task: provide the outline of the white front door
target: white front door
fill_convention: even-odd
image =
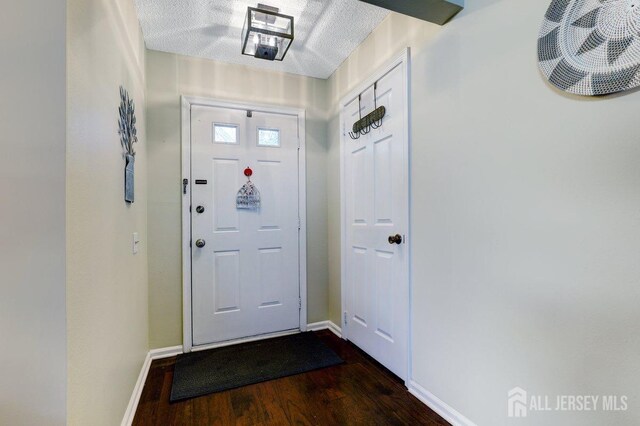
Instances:
[[[376,105],[386,107],[386,114],[380,127],[355,140],[349,136],[348,131],[359,118],[359,103],[358,98],[346,105],[342,113],[345,130],[343,138],[344,172],[344,188],[343,195],[345,240],[343,245],[345,265],[345,318],[347,338],[403,379],[407,379],[409,315],[408,245],[406,241],[408,230],[408,153],[406,95],[405,91],[406,63],[402,62],[378,81]],[[364,92],[360,103],[363,116],[374,110],[374,88],[370,87]],[[391,243],[389,237],[401,236]]]
[[[253,112],[250,118],[246,110],[193,105],[191,109],[191,139],[192,307],[193,345],[199,345],[300,328],[299,257],[298,116]],[[252,170],[251,180],[260,192],[261,204],[258,210],[237,209],[236,194],[247,181],[244,171],[247,167]]]

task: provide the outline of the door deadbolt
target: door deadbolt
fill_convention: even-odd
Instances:
[[[388,240],[389,244],[396,244],[400,245],[402,243],[403,239],[401,235],[400,234],[396,234],[396,235],[389,236]]]
[[[202,206],[197,206],[196,208],[196,212],[200,214],[202,214],[205,210],[206,209]]]
[[[205,246],[206,244],[206,242],[202,239],[198,239],[195,244],[197,246],[195,247],[201,248]]]

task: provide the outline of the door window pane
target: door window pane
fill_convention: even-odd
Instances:
[[[238,126],[233,125],[221,124],[214,124],[214,142],[219,143],[236,144],[237,140]]]
[[[280,147],[280,135],[278,129],[258,129],[258,145],[268,147]]]

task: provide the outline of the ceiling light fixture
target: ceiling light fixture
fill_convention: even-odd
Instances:
[[[286,54],[294,38],[294,18],[291,16],[280,14],[279,9],[274,7],[258,4],[257,8],[248,7],[247,14],[242,33],[242,54],[252,56],[262,59],[273,61],[273,60],[282,61]]]

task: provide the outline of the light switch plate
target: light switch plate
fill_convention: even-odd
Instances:
[[[132,238],[132,250],[133,254],[137,254],[138,252],[138,248],[140,241],[139,236],[137,232],[134,232]]]

